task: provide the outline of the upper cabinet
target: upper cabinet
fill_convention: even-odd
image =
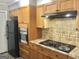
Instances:
[[[59,9],[58,8],[57,0],[52,3],[46,4],[45,5],[45,11],[46,13],[55,12]]]
[[[37,24],[37,28],[48,28],[48,22],[47,21],[49,20],[43,20],[45,19],[41,16],[45,13],[45,5],[41,5],[37,7],[37,18],[36,22]]]
[[[76,0],[58,0],[58,5],[59,3],[58,7],[61,9],[58,10],[62,11],[71,10],[75,10],[76,8],[76,3],[75,5]]]
[[[18,8],[20,9],[16,9],[16,10],[18,14],[17,13],[18,18],[18,22],[21,23],[23,23],[22,12],[22,8]]]
[[[53,12],[62,11],[75,10],[76,10],[76,2],[78,1],[74,0],[56,0],[50,3],[45,4],[45,10],[46,14],[48,12]]]
[[[22,19],[23,23],[28,23],[29,22],[28,17],[28,11],[27,7],[22,7],[21,10]]]
[[[63,11],[76,10],[77,10],[77,3],[76,5],[77,1],[78,0],[54,0],[53,2],[47,3],[40,6],[38,4],[37,9],[37,27],[40,28],[45,28],[49,27],[48,24],[48,20],[44,19],[46,18],[40,17],[45,13],[53,13]]]
[[[37,6],[37,28],[48,28],[49,27],[48,22],[47,18],[46,20],[42,17],[41,17],[44,13],[48,13],[55,12],[58,10],[57,5],[57,1],[54,1],[54,3],[49,3]]]
[[[42,5],[41,7],[41,5],[37,7],[37,22],[36,20],[37,24],[38,29],[39,28],[43,28],[44,26],[44,19],[41,17],[44,13],[44,6]]]
[[[28,14],[27,9],[28,11],[27,7],[22,7],[11,11],[10,14],[10,16],[18,16],[18,22],[21,23],[27,24],[29,22],[28,19]]]

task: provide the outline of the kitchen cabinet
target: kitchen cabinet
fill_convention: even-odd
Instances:
[[[10,16],[18,16],[18,23],[22,23],[22,13],[20,8],[15,10],[10,11]]]
[[[31,51],[30,49],[30,59],[39,59],[39,55],[38,57],[39,53],[38,52],[32,49]],[[41,57],[40,56],[40,58],[41,58]]]
[[[30,47],[33,51],[30,53],[33,54],[34,57],[35,59],[35,56],[36,56],[37,59],[40,58],[40,59],[68,59],[68,56],[61,53],[45,48],[39,45],[37,45],[32,43],[30,43]],[[40,55],[41,57],[39,57]],[[33,59],[33,57],[31,59]],[[34,56],[34,55],[36,55]],[[38,54],[39,54],[39,55]],[[38,56],[38,57],[37,56]]]
[[[53,13],[57,11],[58,11],[58,5],[57,0],[51,3],[45,4],[45,13],[51,13],[52,12]]]
[[[61,9],[58,10],[62,11],[73,10],[77,9],[76,8],[76,0],[58,0],[59,5],[57,6]]]
[[[28,11],[27,7],[22,7],[11,11],[10,14],[10,16],[18,16],[18,22],[21,23],[27,24],[29,22],[28,18],[28,14],[27,9]]]
[[[23,23],[23,21],[22,14],[23,16],[22,12],[22,8],[19,8],[17,12],[18,14],[18,21],[19,23]]]
[[[27,55],[27,51],[22,49],[20,49],[20,56],[24,58],[22,59],[29,59],[29,55]]]
[[[31,47],[30,54],[30,56],[31,54],[30,59],[50,59],[48,58],[50,57],[46,56],[40,52],[41,47],[40,49],[37,45],[31,43],[30,46]]]
[[[44,26],[44,19],[41,17],[44,13],[44,6],[42,4],[41,6],[37,6],[37,22],[36,20],[37,24],[38,29],[39,28],[43,28]]]
[[[48,21],[50,20],[47,20],[41,16],[44,14],[45,10],[45,6],[43,5],[39,6],[37,6],[37,18],[36,22],[37,24],[37,28],[48,28]]]
[[[29,46],[26,45],[28,44],[21,43],[19,44],[20,52],[20,56],[24,58],[25,59],[29,59],[29,55],[30,57],[29,52]]]
[[[28,12],[26,11],[28,11],[27,7],[22,7],[21,9],[22,21],[23,23],[27,24],[29,22],[28,17]]]
[[[77,0],[55,0],[55,1],[51,3],[45,4],[46,6],[45,5],[46,10],[45,8],[46,11],[44,12],[52,12],[63,11],[72,10],[76,10],[77,9],[76,4]]]
[[[38,52],[38,59],[46,59],[42,53]]]
[[[67,58],[69,59],[73,59],[75,58],[69,57]]]
[[[30,42],[28,46],[26,44],[22,43],[20,43],[20,53],[21,57],[23,57],[25,59],[75,59],[69,56],[58,52],[44,47]]]
[[[43,58],[44,59],[53,59],[49,57],[44,55]]]
[[[49,57],[44,55],[36,50],[31,50],[30,53],[31,57],[30,55],[30,59],[52,59]]]
[[[56,12],[57,10],[57,1],[53,2],[55,3],[44,4],[46,5],[41,5],[37,6],[37,28],[48,28],[49,27],[48,22],[48,20],[42,17],[41,16],[45,13]]]
[[[49,22],[46,18],[40,17],[45,13],[51,13],[52,11],[52,13],[64,11],[72,10],[76,10],[77,9],[76,2],[78,1],[74,0],[56,0],[53,2],[41,5],[38,5],[37,8],[37,27],[40,28],[46,28],[50,27],[48,22]]]

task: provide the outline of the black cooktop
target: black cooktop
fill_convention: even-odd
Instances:
[[[54,48],[64,52],[68,53],[73,50],[76,46],[72,45],[59,42],[51,40],[45,40],[47,41],[40,42],[40,44]]]

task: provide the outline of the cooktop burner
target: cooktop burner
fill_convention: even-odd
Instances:
[[[40,42],[40,44],[51,47],[55,48],[61,51],[69,53],[69,52],[73,50],[76,46],[72,45],[59,42],[58,42],[51,40],[45,40],[47,41]]]

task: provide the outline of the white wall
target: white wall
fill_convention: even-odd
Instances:
[[[1,3],[0,1],[0,10],[7,10],[8,9],[8,5],[5,3]]]
[[[46,3],[57,1],[55,0],[37,0],[37,5],[47,4]]]
[[[20,1],[18,1],[13,3],[9,5],[8,6],[8,10],[12,10],[16,9],[20,7],[19,2]]]
[[[29,5],[36,6],[37,2],[37,0],[29,0]]]
[[[21,7],[31,5],[35,3],[37,2],[37,6],[38,5],[39,5],[51,2],[56,1],[54,0],[14,0],[10,1],[13,2],[9,4],[9,9],[11,10]],[[35,1],[36,1],[36,2],[35,2]]]
[[[20,4],[20,7],[29,5],[29,0],[19,0]]]
[[[15,0],[10,2],[13,2],[8,5],[9,10],[11,10],[16,9],[20,7],[27,6],[29,5],[29,0]]]

